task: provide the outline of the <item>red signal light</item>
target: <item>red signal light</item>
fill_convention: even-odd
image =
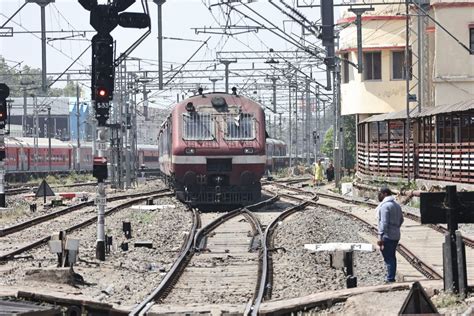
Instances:
[[[97,96],[103,98],[107,97],[108,96],[108,92],[106,88],[101,87],[97,89]]]

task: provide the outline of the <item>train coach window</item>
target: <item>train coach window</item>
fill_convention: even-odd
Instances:
[[[183,114],[183,138],[187,140],[210,140],[214,139],[213,126],[214,128],[213,121],[210,114],[202,113],[194,113],[190,114]]]
[[[253,114],[246,113],[239,116],[230,115],[225,118],[226,122],[226,126],[227,128],[225,134],[225,139],[255,139],[255,127],[254,118]]]

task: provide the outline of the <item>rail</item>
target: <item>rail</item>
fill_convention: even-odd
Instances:
[[[94,201],[87,201],[51,213],[36,217],[30,220],[19,223],[0,230],[0,237],[1,237],[23,230],[35,225],[42,223],[49,220],[72,212],[80,209],[84,207],[91,206],[94,204]],[[117,201],[129,198],[133,198],[150,195],[150,192],[146,192],[142,193],[136,193],[130,194],[111,197],[107,198],[107,201],[110,202]],[[160,190],[154,191],[155,194],[168,192],[172,192],[168,189],[164,189]]]
[[[134,308],[129,315],[135,316],[138,315],[144,315],[152,306],[155,302],[161,300],[170,291],[172,286],[178,281],[181,273],[198,248],[203,237],[211,232],[220,225],[234,217],[243,214],[250,215],[249,211],[255,210],[276,202],[279,198],[278,195],[244,208],[239,208],[224,214],[200,229],[195,228],[191,239],[186,241],[186,247],[183,248],[175,262],[162,281],[155,290]]]
[[[257,297],[254,300],[251,310],[251,315],[257,315],[261,304],[265,297],[270,297],[269,290],[273,287],[271,283],[272,281],[270,270],[271,264],[271,258],[269,250],[270,242],[274,231],[278,223],[296,212],[300,211],[313,201],[317,201],[318,197],[314,196],[311,201],[305,200],[299,204],[284,211],[269,224],[265,230],[263,237],[263,242],[264,240],[262,251],[263,251],[262,260],[262,272],[259,284],[258,293]]]
[[[148,192],[147,196],[137,198],[126,202],[114,207],[110,209],[105,212],[105,216],[108,216],[114,213],[132,205],[138,203],[142,202],[151,197],[153,198],[157,198],[169,196],[173,196],[173,193],[160,193],[156,192]],[[17,255],[29,250],[34,249],[46,243],[50,240],[51,236],[46,236],[35,241],[27,245],[0,256],[0,261],[5,261],[13,258]],[[64,229],[65,232],[68,233],[72,232],[96,222],[97,220],[97,216],[94,216],[80,223]]]

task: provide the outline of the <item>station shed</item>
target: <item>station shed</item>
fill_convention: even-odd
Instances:
[[[357,164],[359,173],[366,176],[379,178],[383,177],[393,181],[408,178],[474,184],[474,100],[470,100],[442,106],[424,108],[421,112],[413,109],[410,113],[409,143],[406,136],[407,130],[406,126],[407,120],[406,111],[402,111],[372,116],[358,123]]]

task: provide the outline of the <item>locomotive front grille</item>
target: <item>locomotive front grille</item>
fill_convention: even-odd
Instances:
[[[211,158],[207,159],[207,171],[210,172],[231,172],[232,170],[232,158],[224,158],[226,159],[218,158],[214,158],[210,159]]]

